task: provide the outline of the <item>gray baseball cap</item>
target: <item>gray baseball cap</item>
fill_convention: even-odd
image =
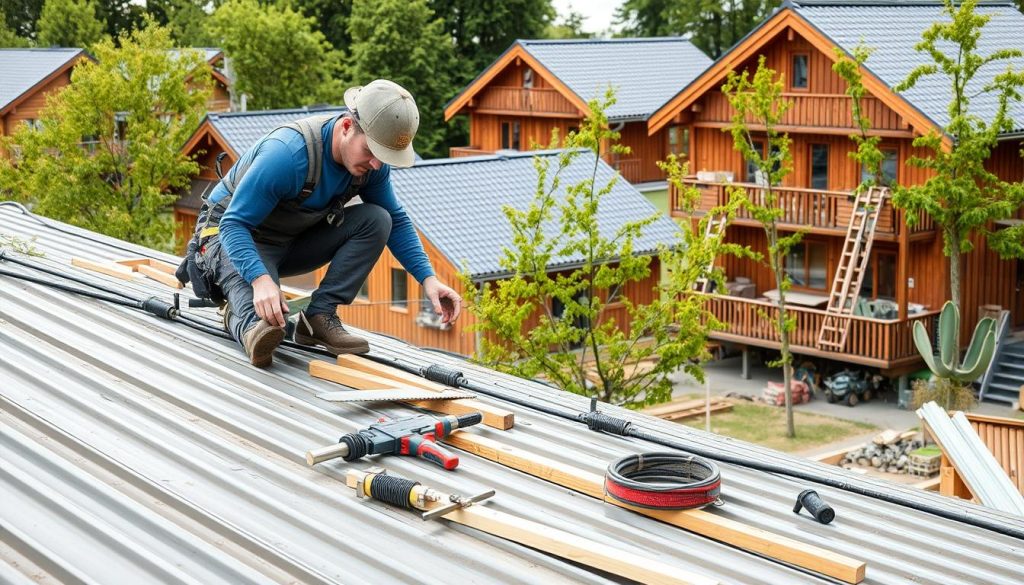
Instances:
[[[364,86],[348,88],[343,96],[345,104],[355,115],[366,136],[367,144],[374,156],[383,162],[396,167],[411,167],[415,159],[412,142],[418,128],[419,120],[418,108],[411,94],[393,81],[378,79]]]

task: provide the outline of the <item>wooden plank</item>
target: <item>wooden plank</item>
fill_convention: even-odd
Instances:
[[[337,360],[338,365],[353,370],[396,382],[425,389],[442,390],[445,386],[399,369],[387,367],[362,357],[354,355],[338,355]]]
[[[150,258],[136,258],[127,258],[115,260],[116,263],[127,267],[134,271],[138,265],[149,265],[151,260]]]
[[[148,266],[151,268],[159,271],[173,276],[177,270],[177,266],[173,265],[169,263],[153,259],[150,259]]]
[[[708,576],[665,564],[655,559],[643,556],[558,529],[554,527],[500,511],[483,504],[477,504],[452,511],[441,517],[446,520],[515,542],[573,562],[597,569],[641,583],[673,585],[717,585],[719,581]],[[368,474],[351,469],[346,475],[346,486],[358,490]],[[448,501],[450,495],[441,493],[441,497],[444,502]],[[440,501],[424,507],[429,508],[439,506]]]
[[[849,583],[863,582],[866,563],[819,547],[731,520],[700,510],[654,510],[630,506],[604,496],[604,480],[602,476],[471,433],[457,431],[442,440],[452,446],[506,466],[621,507],[758,554],[836,578]]]
[[[707,409],[703,406],[699,408],[670,413],[659,417],[665,420],[674,421],[706,415]],[[710,408],[711,413],[732,411],[733,405],[729,403],[713,403]]]
[[[183,285],[176,277],[163,271],[148,265],[137,265],[136,270],[140,273],[169,287],[177,289],[182,289]]]
[[[514,425],[514,413],[473,399],[454,400],[411,401],[405,403],[421,408],[441,413],[459,415],[474,412],[481,412],[483,416],[482,424],[505,431]],[[395,381],[385,377],[357,371],[320,360],[312,360],[309,365],[310,375],[358,389],[376,389],[396,386]],[[417,387],[433,390],[437,389],[418,386]]]
[[[72,258],[71,264],[76,267],[104,274],[125,280],[133,281],[135,279],[131,268],[112,262],[98,262],[82,258]]]

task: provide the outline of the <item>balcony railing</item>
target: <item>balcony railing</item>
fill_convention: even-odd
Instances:
[[[612,161],[612,165],[622,176],[625,180],[631,183],[637,183],[645,181],[642,175],[642,160],[635,158],[633,159],[620,159]]]
[[[851,97],[841,94],[815,94],[803,92],[783,93],[783,98],[791,102],[793,107],[786,111],[779,123],[780,126],[856,129],[852,116]],[[862,113],[871,121],[873,130],[894,133],[909,132],[900,116],[877,98],[870,96],[861,99]],[[730,123],[735,113],[724,94],[716,92],[708,95],[704,100],[697,118],[698,122],[708,122],[721,124]],[[756,122],[752,117],[747,120],[750,125]]]
[[[464,147],[450,147],[449,152],[449,156],[452,158],[474,156],[493,154],[493,152],[470,146]]]
[[[539,114],[555,114],[567,117],[577,117],[581,114],[578,109],[556,90],[550,89],[511,87],[491,87],[480,94],[476,109],[509,112],[521,112]]]
[[[903,320],[885,320],[854,316],[849,317],[850,327],[846,345],[836,359],[884,368],[916,361],[919,357],[913,342],[912,334],[914,322],[921,321],[934,339],[937,311],[927,311]],[[777,347],[779,343],[778,333],[769,320],[778,318],[778,308],[774,303],[741,298],[708,295],[709,309],[727,328],[712,333],[712,337],[764,347]],[[819,310],[787,304],[787,313],[796,317],[796,327],[790,338],[791,348],[794,352],[816,354],[835,353],[818,348],[817,341],[826,312]]]
[[[793,187],[775,186],[773,190],[778,198],[778,206],[784,211],[779,223],[811,228],[818,231],[833,231],[839,234],[845,234],[854,208],[854,197],[851,192],[817,190]],[[730,186],[744,188],[749,199],[756,203],[763,203],[765,195],[765,186],[749,183],[719,183],[698,181],[694,178],[686,178],[683,183],[698,188],[700,197],[696,211],[707,212],[717,206],[725,205],[728,201]],[[876,235],[894,237],[898,235],[901,223],[899,211],[891,204],[891,199],[887,199],[878,214]],[[686,216],[678,190],[673,185],[670,189],[673,215]],[[911,234],[934,231],[934,224],[929,216],[923,214],[921,222],[909,230]],[[760,225],[747,210],[741,209],[737,214],[735,223],[739,225]]]

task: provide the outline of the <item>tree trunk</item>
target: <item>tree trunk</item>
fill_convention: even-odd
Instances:
[[[965,321],[965,316],[961,302],[961,271],[962,253],[960,247],[960,238],[958,233],[951,236],[951,253],[949,258],[950,264],[950,280],[951,300],[956,307],[961,318],[961,323]],[[958,328],[954,334],[956,339],[954,345],[954,364],[960,364],[960,329]]]

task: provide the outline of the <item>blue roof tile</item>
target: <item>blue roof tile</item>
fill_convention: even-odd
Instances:
[[[208,113],[208,120],[220,135],[227,141],[229,146],[239,155],[243,153],[264,135],[277,127],[308,116],[333,113],[339,114],[345,111],[345,107],[326,107],[322,108],[308,108],[227,113]]]
[[[695,78],[711,64],[712,60],[688,40],[677,37],[653,38],[558,40],[522,40],[516,41],[584,101],[603,96],[609,85],[616,89],[617,103],[606,112],[610,120],[645,120],[677,92]]]
[[[5,108],[20,96],[73,59],[85,52],[80,48],[47,48],[45,49],[0,49],[0,110]]]
[[[924,31],[937,21],[950,21],[949,16],[942,14],[942,3],[925,1],[889,2],[854,1],[847,2],[797,2],[796,11],[843,49],[850,51],[860,42],[875,50],[866,63],[867,68],[892,88],[903,80],[915,67],[932,62],[928,55],[914,49]],[[1024,15],[1011,3],[981,3],[976,8],[977,14],[990,16],[991,20],[983,27],[978,44],[978,53],[984,56],[1005,48],[1024,49]],[[941,74],[921,78],[915,86],[902,95],[910,104],[938,125],[944,127],[949,121],[947,107],[951,94],[949,81]],[[991,120],[997,108],[997,101],[993,96],[983,95],[971,100],[971,110],[984,119]],[[975,92],[1005,70],[1006,62],[1002,61],[997,65],[989,65],[981,70],[969,92]],[[1010,110],[1017,129],[1024,129],[1024,103],[1018,102]],[[1024,57],[1011,60],[1016,71],[1024,71]],[[951,52],[951,45],[947,43],[947,53]]]
[[[512,232],[502,209],[505,204],[525,210],[534,198],[537,182],[534,156],[550,158],[552,174],[558,163],[557,156],[562,151],[537,151],[517,154],[443,159],[424,161],[406,169],[392,169],[392,179],[397,195],[416,226],[430,242],[458,268],[467,267],[472,279],[485,280],[501,277],[507,273],[499,264],[504,249],[512,245]],[[631,185],[621,178],[601,201],[598,220],[603,234],[610,236],[625,223],[649,217],[658,211]],[[679,229],[671,219],[662,215],[635,243],[636,253],[653,253],[661,246],[675,244]],[[589,177],[594,165],[594,155],[586,151],[561,173],[559,197],[565,199],[564,187]],[[616,174],[603,160],[598,163],[597,186],[602,186]],[[581,261],[582,257],[560,257],[550,268],[568,267]],[[554,221],[544,226],[548,237],[560,232]]]

